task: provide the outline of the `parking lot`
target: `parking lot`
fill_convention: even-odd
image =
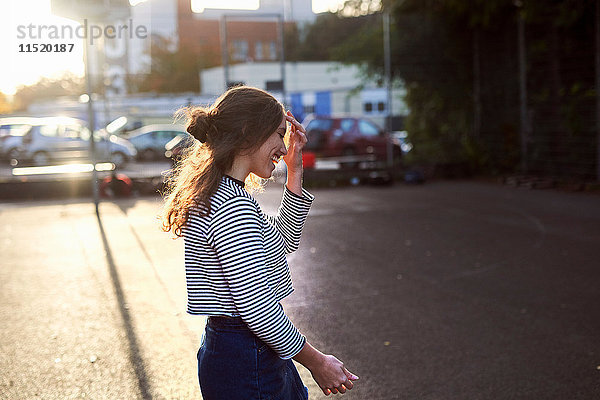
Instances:
[[[600,361],[596,338],[599,327],[597,245],[600,239],[600,210],[596,195],[533,191],[473,182],[435,182],[423,186],[355,187],[311,190],[316,198],[308,219],[299,250],[288,258],[296,291],[282,303],[293,321],[317,348],[337,356],[362,379],[344,397],[350,399],[517,399],[548,398],[590,399],[600,396],[598,381]],[[199,398],[194,360],[204,319],[186,315],[182,241],[172,240],[158,229],[156,217],[160,203],[157,196],[101,203],[99,220],[91,203],[72,200],[0,203],[0,241],[4,262],[0,274],[0,315],[3,320],[0,335],[1,398]],[[258,199],[267,214],[276,212],[282,189],[274,182]],[[323,397],[306,369],[298,367],[313,399]]]

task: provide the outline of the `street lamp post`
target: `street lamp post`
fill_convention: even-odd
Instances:
[[[229,84],[230,80],[229,75],[229,55],[228,51],[227,28],[227,15],[223,15],[220,22],[220,38],[222,57],[222,63],[224,70],[225,90],[229,89]]]
[[[528,172],[528,162],[527,158],[529,134],[528,125],[527,100],[527,82],[525,39],[525,22],[522,9],[522,4],[520,0],[516,0],[515,3],[518,9],[517,13],[518,53],[519,77],[520,128],[521,160],[521,170],[524,174]]]
[[[51,0],[51,10],[53,14],[74,20],[81,24],[87,28],[87,21],[101,22],[106,19],[110,8],[106,1],[100,2],[93,0],[80,0],[76,2],[65,0]],[[97,180],[95,145],[94,135],[95,125],[92,94],[92,88],[90,66],[90,54],[91,50],[88,38],[88,31],[84,36],[84,64],[86,84],[87,101],[88,124],[90,132],[90,141],[89,148],[91,157],[92,169],[92,186],[93,200],[96,212],[98,215],[99,199],[99,194]]]
[[[600,0],[596,0],[595,21],[595,59],[596,75],[595,79],[596,103],[596,135],[597,139],[596,148],[596,180],[600,182]]]
[[[392,90],[391,67],[390,29],[390,15],[388,10],[384,10],[382,15],[383,19],[384,64],[387,98],[387,106],[386,129],[388,136],[392,130]],[[390,169],[393,165],[393,149],[391,140],[387,140],[387,163]]]
[[[84,38],[84,59],[86,83],[87,99],[88,124],[90,132],[90,155],[92,166],[92,191],[96,214],[99,214],[99,195],[96,165],[96,157],[94,133],[95,127],[95,117],[93,108],[92,89],[90,70],[90,55],[89,57],[90,50],[87,38]]]

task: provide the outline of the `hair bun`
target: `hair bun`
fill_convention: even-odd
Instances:
[[[190,112],[188,125],[186,129],[188,133],[198,140],[202,143],[208,142],[210,132],[216,129],[214,125],[214,119],[215,113],[204,108],[199,107],[194,109]]]

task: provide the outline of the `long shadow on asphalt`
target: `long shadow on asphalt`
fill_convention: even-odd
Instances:
[[[97,218],[109,269],[111,279],[117,298],[120,313],[127,336],[129,351],[129,360],[134,369],[138,383],[139,390],[143,399],[152,399],[148,379],[140,352],[137,338],[132,324],[130,315],[126,305],[125,299],[110,247],[108,243],[100,215],[97,212]]]

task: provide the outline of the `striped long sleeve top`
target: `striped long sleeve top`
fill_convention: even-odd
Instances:
[[[185,254],[185,263],[188,300],[187,311],[191,314],[240,317],[254,334],[267,344],[283,359],[290,359],[301,350],[306,340],[288,318],[279,302],[294,291],[285,255],[294,251],[298,248],[302,230],[314,196],[303,188],[301,197],[285,188],[277,216],[269,216],[263,213],[258,203],[243,187],[243,183],[225,175],[211,198],[211,208],[208,216],[202,216],[198,209],[192,208],[189,213],[188,220],[183,230]]]

